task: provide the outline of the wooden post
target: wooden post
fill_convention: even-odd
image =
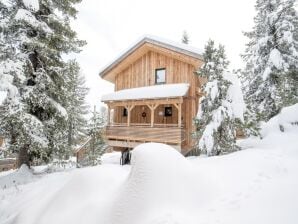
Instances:
[[[179,103],[178,106],[178,127],[180,128],[182,124],[182,112],[181,103]]]
[[[178,112],[178,127],[180,128],[182,125],[182,109],[181,105],[183,104],[180,103],[176,103],[173,105],[177,108]]]
[[[125,107],[127,110],[128,115],[127,118],[127,126],[130,126],[130,124],[131,110],[136,106],[134,105],[126,105]]]
[[[151,108],[150,106],[151,114],[151,127],[153,127],[154,123],[154,111],[155,111],[153,107],[153,104]]]
[[[109,127],[110,123],[110,105],[108,105],[107,118],[107,124]]]
[[[130,115],[131,117],[130,110],[130,106],[125,106],[125,107],[127,111],[127,125],[129,128],[130,124]]]
[[[151,112],[151,127],[155,126],[154,125],[154,120],[155,110],[159,104],[154,104],[156,105],[153,104],[149,105],[151,104],[146,105],[150,108]]]

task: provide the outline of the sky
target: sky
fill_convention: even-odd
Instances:
[[[253,18],[255,15],[255,0],[185,0],[181,1],[171,0],[152,0],[148,1],[140,0],[84,0],[77,7],[79,12],[77,18],[72,24],[73,28],[77,31],[79,38],[86,40],[88,44],[83,48],[81,53],[75,56],[81,65],[82,71],[86,78],[88,86],[90,90],[87,100],[90,105],[100,107],[101,105],[100,100],[102,95],[108,93],[113,92],[113,84],[101,79],[98,74],[103,67],[114,60],[121,53],[142,36],[148,34],[168,39],[174,41],[181,42],[182,32],[186,30],[190,38],[189,45],[203,49],[207,41],[211,38],[217,43],[225,45],[228,58],[230,62],[230,69],[237,69],[242,67],[243,63],[240,54],[244,52],[245,46],[247,40],[242,31],[251,31],[253,24]]]

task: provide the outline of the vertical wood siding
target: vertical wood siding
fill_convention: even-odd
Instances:
[[[184,99],[182,107],[183,108],[182,115],[182,123],[184,126],[186,135],[185,136],[186,140],[182,146],[183,149],[186,150],[192,147],[193,142],[190,134],[194,131],[193,120],[197,113],[198,107],[198,102],[199,98],[197,94],[197,89],[199,86],[199,79],[194,73],[197,69],[192,65],[153,51],[149,51],[132,63],[126,68],[116,75],[115,82],[115,90],[118,91],[124,89],[155,85],[155,69],[162,68],[166,69],[166,84],[177,83],[190,83],[190,88],[188,94]],[[133,109],[131,117],[131,123],[150,123],[150,111],[148,107],[137,106]],[[174,116],[165,118],[158,115],[158,111],[164,111],[164,105],[160,105],[155,111],[155,123],[177,123],[177,109],[172,105],[173,115]],[[123,116],[123,108],[116,108],[114,114],[114,120],[118,123],[125,123],[127,118]],[[142,112],[146,112],[146,119],[141,116]]]

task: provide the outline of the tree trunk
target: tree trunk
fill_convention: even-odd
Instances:
[[[30,167],[29,158],[28,150],[29,148],[29,144],[27,144],[23,146],[20,150],[18,155],[17,166],[20,167],[21,167],[22,164],[26,164],[29,168]]]
[[[68,145],[70,148],[73,144],[73,127],[72,122],[70,122],[68,128]]]

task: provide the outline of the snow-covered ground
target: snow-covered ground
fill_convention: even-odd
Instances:
[[[97,223],[114,224],[213,224],[217,223],[222,224],[268,224],[298,224],[298,127],[292,122],[298,117],[293,112],[298,106],[285,110],[276,118],[268,122],[264,127],[266,134],[262,140],[254,138],[243,140],[239,143],[245,150],[223,156],[213,157],[195,157],[185,158],[169,146],[154,143],[141,145],[134,149],[131,166],[120,166],[116,163],[119,158],[119,154],[111,154],[103,156],[103,165],[95,167],[70,170],[66,172],[32,175],[27,169],[22,169],[23,174],[27,172],[24,184],[12,184],[8,187],[0,189],[0,224],[53,224],[67,223],[74,224],[93,224]],[[9,181],[8,177],[18,178],[17,172],[12,172],[0,176],[0,184]],[[284,126],[284,132],[280,132],[280,125]],[[293,124],[290,129],[286,124]],[[289,119],[292,112],[293,118]]]

